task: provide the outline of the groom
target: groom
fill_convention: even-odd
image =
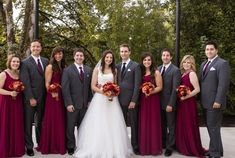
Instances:
[[[88,102],[90,102],[92,97],[91,86],[90,88],[91,83],[92,69],[89,67],[83,64],[84,60],[84,50],[81,48],[79,48],[74,50],[73,54],[75,63],[65,68],[62,77],[62,91],[65,105],[67,109],[67,127],[66,131],[67,139],[67,146],[68,154],[71,155],[73,154],[76,146],[74,133],[74,129],[77,124],[77,129],[78,129],[83,118],[86,112],[88,106]]]
[[[125,44],[121,44],[123,45],[120,45],[120,55],[122,59],[122,63],[121,63],[117,65],[118,79],[118,84],[120,87],[121,92],[119,96],[119,100],[123,113],[125,120],[127,124],[129,123],[130,123],[131,129],[131,143],[135,154],[139,154],[138,135],[138,106],[137,106],[139,94],[139,89],[141,82],[141,70],[139,64],[131,60],[130,57],[131,51],[129,45]],[[130,122],[127,123],[127,119]]]

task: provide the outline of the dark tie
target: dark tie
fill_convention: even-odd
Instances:
[[[204,76],[207,71],[207,69],[211,61],[208,61],[205,66],[203,70],[203,74]]]
[[[166,67],[164,65],[163,68],[161,75],[163,76],[165,72]]]
[[[122,67],[121,74],[122,79],[123,78],[126,67],[125,65],[127,64],[125,63],[124,62]]]
[[[42,66],[40,62],[40,59],[37,59],[37,63],[38,69],[41,74],[43,74],[43,70]]]
[[[84,77],[84,73],[82,67],[79,67],[80,71],[80,78],[83,83]]]

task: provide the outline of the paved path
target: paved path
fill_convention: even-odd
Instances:
[[[224,158],[234,158],[235,156],[235,127],[223,127],[221,132],[222,136],[223,146],[224,144]],[[201,127],[200,129],[201,133],[201,137],[203,146],[206,148],[208,148],[209,141],[209,137],[207,131],[205,127]],[[66,155],[58,155],[54,154],[46,155],[41,155],[40,153],[36,152],[35,151],[35,155],[33,158],[72,158],[72,156]],[[164,154],[163,154],[159,156],[134,156],[131,158],[164,158]],[[171,157],[172,158],[186,158],[188,157],[186,156],[180,155],[179,153],[175,151]],[[28,156],[24,156],[24,158],[29,158]],[[193,157],[189,157],[187,158],[192,158]],[[35,142],[35,137],[34,140]],[[33,157],[29,157],[31,158]]]

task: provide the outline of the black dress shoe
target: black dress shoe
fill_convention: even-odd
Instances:
[[[168,157],[172,155],[172,150],[166,149],[165,153],[163,154],[167,157]]]
[[[68,150],[68,154],[71,155],[75,154],[74,153],[74,150],[75,149],[71,148],[66,149]]]
[[[34,156],[34,152],[33,149],[27,149],[26,154],[29,156]]]
[[[219,157],[209,156],[209,158],[221,158]]]
[[[205,153],[204,156],[210,156],[210,155],[209,151]]]

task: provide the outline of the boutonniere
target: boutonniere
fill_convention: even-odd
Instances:
[[[90,75],[88,74],[85,76],[90,77]]]
[[[216,70],[213,66],[212,68],[211,66],[210,71],[215,71]]]
[[[130,69],[126,70],[129,72],[132,70]]]

